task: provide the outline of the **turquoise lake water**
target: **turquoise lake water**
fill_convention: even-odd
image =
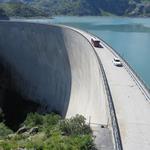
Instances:
[[[110,17],[92,17],[94,16],[88,17],[67,17],[61,16],[59,17],[55,17],[54,19],[46,20],[48,19],[37,20],[40,22],[52,23],[57,24],[63,24],[71,26],[85,30],[92,33],[106,41],[109,44],[126,60],[144,81],[147,85],[148,86],[150,87],[150,18],[142,18]]]

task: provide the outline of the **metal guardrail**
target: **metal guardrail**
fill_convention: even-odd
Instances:
[[[122,143],[121,139],[120,132],[117,119],[115,110],[113,102],[113,100],[109,86],[108,81],[106,76],[105,71],[100,59],[93,46],[87,38],[87,37],[83,35],[83,34],[76,30],[72,28],[68,27],[69,28],[74,31],[76,32],[85,38],[90,45],[91,45],[96,56],[101,69],[102,74],[105,88],[108,101],[109,105],[109,109],[110,113],[111,121],[113,132],[114,139],[115,143],[115,149],[118,150],[123,150]],[[68,26],[64,26],[62,27],[66,27]]]

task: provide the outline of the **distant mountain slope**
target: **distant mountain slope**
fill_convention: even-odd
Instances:
[[[12,3],[20,2],[32,7],[32,8],[39,9],[43,11],[47,14],[52,15],[97,15],[108,15],[112,14],[122,16],[150,16],[150,0],[0,0],[0,2],[14,2]]]
[[[25,4],[21,2],[11,2],[7,3],[1,3],[0,5],[0,9],[4,10],[6,14],[6,15],[10,16],[21,17],[29,17],[42,16],[47,17],[48,15],[47,13],[42,10],[38,8],[33,7],[29,5]]]
[[[150,0],[25,0],[23,1],[35,7],[41,8],[46,11],[52,15],[96,15],[106,15],[111,14],[118,15],[123,16],[121,15],[132,16],[150,16]]]
[[[33,0],[27,3],[29,4],[36,7],[42,8],[45,10],[50,12],[50,14],[55,15],[61,15],[59,14],[68,15],[102,15],[103,11],[104,12],[112,13],[118,15],[123,15],[125,11],[128,6],[128,1],[126,0]]]

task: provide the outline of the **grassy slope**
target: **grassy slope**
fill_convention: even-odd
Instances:
[[[70,119],[62,119],[59,115],[51,114],[44,115],[40,115],[36,113],[30,113],[22,125],[26,125],[26,126],[29,130],[33,128],[34,127],[38,127],[38,131],[35,133],[29,134],[29,132],[19,133],[14,133],[9,129],[2,123],[0,123],[0,149],[6,149],[8,150],[22,148],[31,149],[42,150],[40,149],[51,150],[49,149],[58,150],[58,149],[65,150],[89,150],[93,148],[94,148],[92,134],[91,130],[89,126],[85,124],[85,119],[83,116],[77,115],[74,117]]]

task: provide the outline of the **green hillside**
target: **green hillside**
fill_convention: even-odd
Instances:
[[[106,15],[110,14],[122,16],[150,16],[150,0],[25,0],[26,3],[34,7],[39,8],[47,12],[51,15],[81,15],[79,16],[86,15]]]
[[[3,3],[0,3],[1,8],[3,8],[9,16],[22,16],[24,17],[41,16],[64,15],[75,15],[79,16],[88,15],[108,15],[127,16],[150,16],[150,0],[20,0],[20,2],[11,2],[15,0],[10,0],[9,3],[4,0],[3,1]]]
[[[123,15],[125,11],[125,10],[128,6],[128,2],[125,0],[75,0],[77,1],[71,0],[33,0],[27,3],[37,8],[41,8],[46,11],[53,15],[102,15],[102,12],[107,12],[112,13],[118,15]],[[116,4],[117,2],[117,6]]]
[[[47,17],[48,15],[47,13],[42,10],[38,8],[33,7],[26,4],[20,3],[4,3],[0,4],[0,9],[4,10],[5,14],[8,16],[13,16],[18,17],[16,16],[21,17],[31,17],[40,16]]]

